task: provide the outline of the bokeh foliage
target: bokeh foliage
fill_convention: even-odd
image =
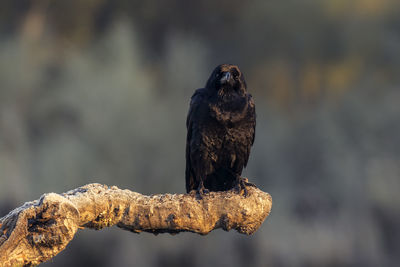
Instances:
[[[98,182],[130,189],[143,193],[184,192],[184,172],[185,122],[190,96],[196,88],[203,86],[211,70],[219,63],[237,63],[246,76],[248,86],[256,101],[258,118],[256,140],[245,175],[274,197],[273,213],[260,231],[250,238],[233,233],[215,232],[206,237],[183,234],[172,236],[135,235],[111,229],[100,232],[82,232],[61,255],[45,265],[50,266],[239,266],[399,266],[400,214],[398,189],[400,185],[400,70],[400,2],[393,0],[368,0],[202,1],[123,1],[97,0],[51,1],[5,0],[1,2],[0,15],[0,216],[24,202],[38,198],[44,192],[63,192],[89,182]]]

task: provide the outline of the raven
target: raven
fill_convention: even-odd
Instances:
[[[197,89],[191,98],[190,106],[187,118],[186,169],[185,175],[186,181],[186,190],[189,194],[194,189],[199,196],[210,191],[225,191],[235,188],[239,192],[243,191],[247,195],[246,185],[253,185],[241,176],[242,170],[247,164],[251,147],[254,143],[256,120],[255,105],[252,97],[247,91],[247,87],[243,75],[237,66],[229,64],[221,64],[216,67],[207,81],[205,88]]]

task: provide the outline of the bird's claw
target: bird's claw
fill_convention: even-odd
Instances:
[[[248,191],[245,185],[241,183],[239,183],[234,187],[236,188],[234,188],[237,194],[242,195],[245,197],[247,197],[248,193]]]
[[[196,192],[196,198],[200,200],[204,198],[203,197],[204,195],[209,193],[210,191],[203,186],[204,187],[199,187],[197,191]]]
[[[256,187],[257,189],[257,186],[253,183],[249,182],[247,178],[241,178],[243,182],[246,186]]]
[[[197,190],[191,190],[188,194],[193,197],[195,197],[197,194]]]
[[[256,185],[247,181],[249,180],[246,178],[239,177],[238,180],[237,184],[236,184],[235,188],[234,188],[237,193],[244,196],[245,197],[246,197],[250,194],[249,193],[247,189],[247,185],[248,186],[256,187]]]

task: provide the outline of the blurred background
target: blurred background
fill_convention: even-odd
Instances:
[[[203,86],[214,67],[221,63],[237,63],[245,75],[249,89],[256,101],[257,121],[256,139],[245,175],[273,197],[274,203],[271,215],[258,231],[250,237],[233,232],[215,231],[206,236],[185,233],[174,236],[167,235],[135,234],[114,228],[97,231],[80,231],[64,252],[42,266],[400,266],[400,250],[400,2],[396,0],[262,0],[148,1],[76,0],[72,1],[28,0],[2,0],[0,11],[0,216],[46,192],[62,192],[93,182],[127,188],[144,194],[184,192],[185,141],[186,135],[185,123],[190,97],[195,89]]]

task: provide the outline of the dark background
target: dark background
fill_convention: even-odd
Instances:
[[[257,123],[256,139],[245,175],[273,197],[274,203],[271,215],[258,231],[250,237],[231,232],[215,231],[205,237],[187,233],[172,236],[168,235],[134,234],[114,228],[97,231],[80,231],[64,252],[42,266],[398,266],[400,262],[400,74],[400,2],[396,0],[326,0],[176,1],[127,1],[97,0],[53,1],[2,0],[0,10],[0,216],[27,201],[39,198],[44,192],[63,192],[91,182],[105,183],[147,194],[184,191],[185,121],[190,97],[195,89],[203,86],[214,67],[221,63],[235,63],[244,71],[249,89],[256,101]]]

